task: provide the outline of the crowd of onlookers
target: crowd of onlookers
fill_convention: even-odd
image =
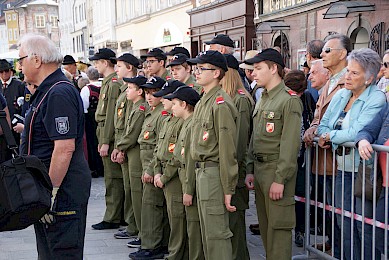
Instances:
[[[335,34],[323,40],[314,40],[307,43],[305,70],[291,70],[285,67],[281,54],[273,50],[247,51],[244,61],[240,62],[233,56],[234,46],[228,35],[218,35],[208,43],[210,49],[191,59],[188,49],[176,47],[167,53],[156,47],[139,58],[127,52],[117,57],[112,50],[103,48],[90,58],[91,64],[76,61],[71,55],[65,55],[61,63],[61,71],[77,90],[82,103],[83,125],[82,146],[92,177],[104,176],[106,187],[106,209],[103,220],[91,227],[98,230],[119,228],[121,224],[127,225],[113,234],[116,239],[129,239],[127,246],[141,249],[129,255],[131,259],[154,259],[168,253],[167,259],[235,259],[249,259],[245,234],[245,211],[248,207],[248,190],[256,188],[256,200],[283,202],[287,185],[296,179],[295,196],[305,197],[306,148],[317,143],[319,149],[312,149],[312,173],[311,198],[372,219],[374,208],[377,221],[385,222],[389,199],[385,197],[388,181],[386,152],[373,152],[371,144],[388,145],[389,50],[381,57],[368,47],[353,51],[350,40],[346,35]],[[282,186],[281,191],[272,186],[263,192],[257,163],[277,162],[285,151],[256,153],[253,120],[260,111],[259,122],[264,122],[268,139],[286,138],[278,128],[287,111],[270,110],[272,89],[284,84],[293,101],[296,95],[301,108],[294,111],[300,123],[298,131],[299,146],[295,173],[280,183],[276,181],[279,173],[274,170],[274,182]],[[335,258],[360,259],[362,246],[365,259],[372,259],[373,250],[377,260],[385,251],[385,230],[365,224],[337,214],[332,218],[331,212],[311,211],[311,234],[325,234],[327,241],[313,246],[321,251],[331,252]],[[0,109],[5,110],[21,151],[26,151],[24,119],[31,111],[30,99],[38,89],[39,96],[40,85],[17,79],[15,69],[7,60],[0,60],[0,74],[1,82]],[[272,214],[257,206],[259,225],[267,255],[277,257],[276,248],[269,245],[279,233],[267,230],[273,229]],[[297,201],[294,206],[295,217],[294,244],[303,247],[305,234],[305,204]],[[0,162],[11,158],[0,128]],[[289,243],[290,224],[278,228],[287,235],[277,247],[290,248],[283,243]],[[56,131],[67,133],[66,119],[56,124]],[[32,54],[19,58],[22,72],[26,71],[25,58]],[[356,148],[341,146],[346,142],[355,142]],[[254,168],[250,167],[250,156],[254,158]],[[280,216],[281,220],[287,218],[294,220],[294,216]],[[270,193],[268,197],[262,198],[262,193]],[[287,128],[289,122],[282,122],[283,127]],[[71,104],[56,104],[63,107]]]

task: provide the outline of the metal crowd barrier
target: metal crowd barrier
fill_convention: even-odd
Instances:
[[[293,259],[306,259],[312,257],[311,254],[318,259],[339,259],[335,257],[335,251],[337,251],[340,259],[359,259],[363,260],[378,259],[389,259],[388,244],[388,232],[383,230],[389,230],[388,221],[388,192],[389,188],[382,187],[385,195],[384,200],[384,221],[379,222],[376,218],[377,214],[377,206],[378,199],[374,195],[372,201],[368,201],[365,194],[366,188],[366,169],[372,165],[367,166],[367,161],[364,160],[360,162],[363,168],[362,173],[362,197],[357,199],[354,195],[355,189],[354,185],[358,172],[352,170],[351,185],[351,194],[345,194],[345,157],[346,149],[351,155],[352,165],[355,165],[355,153],[359,153],[355,147],[353,142],[348,142],[339,146],[342,155],[343,163],[341,171],[341,207],[335,207],[335,176],[337,172],[336,161],[336,150],[332,151],[333,158],[332,162],[332,178],[326,174],[326,153],[324,153],[324,171],[322,187],[322,194],[317,194],[319,190],[319,175],[317,174],[318,164],[318,153],[320,148],[317,143],[317,138],[313,147],[308,147],[306,151],[305,194],[305,198],[295,196],[296,201],[300,201],[305,203],[305,224],[304,255],[294,256]],[[377,175],[380,174],[379,170],[378,152],[386,152],[386,183],[389,184],[389,146],[373,145],[374,153],[372,154],[373,158],[373,194],[377,193]],[[377,232],[384,232],[384,249],[382,253],[376,250],[377,240]],[[345,247],[345,228],[351,224],[350,233],[351,231],[351,248]],[[344,204],[348,195],[351,199],[351,208],[345,211]],[[314,214],[314,234],[310,236],[311,230],[311,214]],[[326,251],[325,243],[329,238],[331,242],[331,251]],[[356,199],[361,206],[361,211],[356,212]],[[312,169],[313,157],[316,161],[316,169]],[[322,225],[322,234],[318,234],[318,227]],[[322,213],[322,220],[317,220],[318,213]],[[326,185],[331,185],[329,192],[326,192]],[[323,245],[321,250],[317,249],[319,244]],[[326,220],[331,219],[329,228]],[[311,199],[311,192],[313,188],[315,191]],[[360,240],[360,250],[356,245]],[[322,195],[322,201],[319,200],[319,195]],[[326,236],[326,233],[331,233],[330,237]],[[339,227],[340,235],[335,235],[339,233],[337,227]],[[371,204],[371,210],[367,207]],[[339,250],[335,250],[336,245]]]

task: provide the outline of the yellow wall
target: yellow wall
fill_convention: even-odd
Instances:
[[[7,29],[8,40],[8,44],[15,44],[18,42],[19,38],[19,32],[18,15],[15,11],[11,10],[7,10],[9,11],[5,11],[5,17]],[[10,36],[10,31],[12,31],[12,36]],[[15,36],[16,33],[16,38]]]

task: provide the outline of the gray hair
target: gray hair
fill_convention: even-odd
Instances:
[[[81,89],[85,86],[90,83],[89,79],[85,77],[80,77],[77,82],[79,88]]]
[[[340,41],[341,45],[342,48],[346,49],[348,55],[350,53],[352,48],[351,47],[351,41],[349,37],[345,35],[341,34],[335,34],[328,36],[325,40],[327,43],[330,40],[334,39],[338,39]]]
[[[311,63],[311,69],[315,64],[316,66],[316,64],[320,66],[320,71],[328,73],[328,71],[323,65],[323,60],[321,59],[317,59],[319,60],[313,60]]]
[[[371,82],[375,82],[376,80],[377,75],[381,67],[381,59],[379,55],[374,51],[368,48],[360,48],[362,49],[354,50],[348,55],[347,60],[349,62],[352,60],[356,62],[364,69],[365,73],[365,80],[367,80],[371,77],[373,77],[373,81]]]
[[[86,72],[86,74],[89,79],[94,81],[99,79],[100,75],[98,71],[95,67],[91,66],[89,66]]]
[[[34,56],[38,56],[42,59],[42,63],[46,64],[51,63],[58,64],[58,65],[62,63],[63,59],[62,55],[57,47],[54,42],[45,36],[37,34],[31,34],[27,34],[22,37],[19,42],[18,45],[23,48],[26,53],[29,57]]]

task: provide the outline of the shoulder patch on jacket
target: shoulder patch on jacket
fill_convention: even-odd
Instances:
[[[188,86],[193,88],[194,86],[194,84],[188,84]]]
[[[166,111],[164,110],[161,112],[162,116],[167,116],[170,114]]]
[[[224,103],[224,98],[221,96],[220,96],[216,98],[216,102],[217,104],[221,104]]]
[[[112,78],[112,82],[118,82],[118,79],[114,77]]]
[[[241,95],[245,95],[245,93],[242,89],[238,89],[238,93]]]
[[[146,110],[145,106],[141,106],[143,105],[139,106],[139,110],[141,111],[145,111]]]
[[[171,80],[171,76],[166,76],[166,80]]]
[[[292,90],[288,90],[287,92],[292,96],[297,96],[297,93],[296,92]]]

